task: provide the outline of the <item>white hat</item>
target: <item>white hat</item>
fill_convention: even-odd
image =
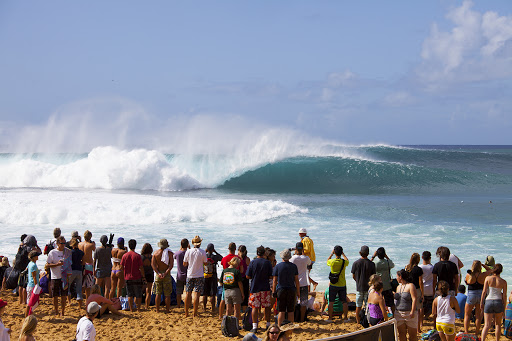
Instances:
[[[95,302],[91,302],[87,307],[87,313],[91,315],[97,313],[101,308],[99,304]]]
[[[300,228],[298,232],[299,234],[303,233],[307,234],[307,229],[305,228]]]

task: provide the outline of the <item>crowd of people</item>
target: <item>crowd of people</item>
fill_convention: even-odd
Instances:
[[[13,266],[9,266],[8,258],[3,256],[0,271],[3,289],[16,289],[21,303],[26,305],[24,322],[20,340],[32,340],[37,321],[33,314],[38,302],[39,295],[47,289],[53,301],[54,315],[63,316],[70,299],[76,299],[79,311],[85,315],[77,324],[76,340],[95,340],[94,319],[109,313],[123,316],[122,303],[132,312],[149,308],[151,296],[155,296],[156,311],[160,312],[162,303],[167,314],[171,308],[171,295],[175,293],[178,308],[184,301],[184,314],[188,318],[192,306],[192,317],[197,318],[199,305],[206,311],[210,301],[212,314],[218,309],[218,317],[233,316],[241,323],[241,314],[249,306],[252,325],[249,336],[257,338],[260,316],[266,320],[264,340],[287,340],[290,336],[288,322],[305,321],[307,309],[315,309],[316,282],[311,279],[310,272],[316,261],[314,244],[304,227],[299,230],[300,239],[293,248],[283,250],[279,253],[280,263],[276,258],[276,251],[268,247],[260,246],[256,249],[256,257],[251,260],[244,245],[229,244],[226,257],[219,254],[211,243],[202,249],[203,239],[196,235],[191,241],[182,238],[179,251],[172,252],[166,239],[160,239],[155,252],[149,243],[143,244],[140,253],[136,253],[137,241],[131,238],[125,247],[125,239],[119,237],[113,246],[114,235],[99,237],[99,246],[94,242],[90,231],[85,231],[82,238],[76,230],[68,243],[57,227],[53,239],[41,250],[34,235],[23,235]],[[392,270],[395,266],[383,247],[378,248],[370,259],[369,246],[361,246],[360,257],[351,264],[350,271],[356,284],[355,312],[357,323],[375,325],[394,317],[397,321],[399,340],[416,340],[424,319],[432,315],[442,340],[454,340],[456,316],[464,318],[464,332],[469,333],[471,315],[474,307],[476,335],[480,331],[482,310],[485,322],[480,334],[484,341],[494,320],[497,341],[501,330],[501,323],[507,298],[507,282],[500,277],[502,266],[489,257],[484,265],[476,259],[465,277],[469,295],[464,295],[465,287],[461,285],[463,263],[445,247],[438,247],[436,254],[440,261],[431,265],[431,252],[413,253],[408,264],[393,277]],[[327,305],[326,322],[332,322],[335,315],[343,316],[343,321],[348,321],[348,306],[346,270],[351,263],[340,245],[335,245],[326,262],[330,268],[328,288],[325,292],[323,310]],[[3,324],[1,318],[7,303],[0,299],[0,341],[9,340],[10,332]],[[48,256],[43,271],[37,267],[38,257],[44,252]],[[170,274],[175,264],[177,272],[176,281]],[[216,271],[219,264],[223,271]]]

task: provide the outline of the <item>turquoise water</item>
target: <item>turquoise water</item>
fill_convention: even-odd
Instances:
[[[342,245],[351,262],[357,259],[360,246],[366,244],[372,252],[382,245],[397,265],[403,267],[413,252],[434,251],[441,245],[448,246],[465,264],[463,271],[469,267],[474,259],[484,260],[489,253],[504,265],[504,279],[512,280],[512,261],[508,253],[512,246],[512,146],[416,146],[404,147],[382,146],[338,146],[326,145],[313,151],[288,153],[266,157],[223,155],[178,155],[143,150],[121,151],[111,147],[98,148],[87,154],[0,154],[0,226],[5,233],[0,244],[0,253],[11,256],[15,253],[20,233],[33,233],[43,245],[48,240],[54,227],[59,225],[67,237],[74,230],[91,230],[95,239],[110,232],[120,236],[154,244],[162,237],[168,238],[172,248],[177,248],[182,237],[192,238],[197,234],[203,237],[205,243],[213,242],[220,253],[225,253],[230,241],[246,245],[253,257],[257,246],[264,245],[279,250],[292,246],[299,240],[298,229],[305,226],[315,243],[317,262],[311,275],[324,288],[327,284],[328,267],[324,263],[335,244]],[[355,291],[355,283],[348,279],[349,291]]]

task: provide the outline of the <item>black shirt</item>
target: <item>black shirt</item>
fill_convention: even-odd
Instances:
[[[72,249],[72,262],[71,266],[72,270],[83,271],[82,260],[84,256],[84,252],[79,249]]]
[[[458,274],[458,268],[453,262],[449,261],[441,261],[436,263],[433,268],[432,273],[437,275],[437,282],[442,280],[446,281],[449,285],[449,290],[455,291],[456,289],[455,279]]]
[[[419,281],[419,277],[423,275],[423,270],[417,265],[415,265],[410,272],[412,276],[412,282],[415,286],[416,289],[419,289],[420,287]]]
[[[375,263],[366,258],[361,258],[354,262],[352,266],[351,273],[355,275],[356,285],[356,290],[360,292],[366,292],[369,290],[369,286],[368,282],[371,275],[376,273]]]

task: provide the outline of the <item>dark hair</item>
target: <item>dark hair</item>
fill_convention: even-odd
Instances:
[[[442,280],[440,281],[439,281],[437,285],[438,289],[440,292],[442,296],[442,297],[446,297],[448,295],[449,289],[449,285],[446,281]]]
[[[437,249],[436,254],[436,255],[440,257],[442,259],[448,261],[450,256],[450,252],[449,248],[442,246],[441,246]]]
[[[379,259],[384,259],[386,253],[384,247],[380,247],[376,250],[376,254]]]
[[[21,242],[25,242],[24,241],[27,236],[27,234],[22,234],[21,237]]]
[[[181,240],[181,248],[188,248],[189,244],[189,243],[188,239],[185,238]]]
[[[260,245],[256,250],[257,257],[258,256],[263,257],[265,255],[265,251],[266,251],[264,246]]]
[[[57,237],[56,241],[58,242],[63,241],[65,241],[65,237],[64,236],[61,236]]]
[[[503,269],[503,268],[502,264],[498,263],[497,263],[492,270],[491,273],[496,275],[500,275]]]
[[[57,237],[61,236],[61,229],[59,228],[55,228],[53,232],[54,238],[59,238]]]
[[[430,260],[431,258],[431,252],[428,251],[424,251],[422,254],[422,259],[426,261]]]
[[[376,282],[373,286],[374,290],[377,292],[379,292],[383,287],[383,283],[380,281]]]
[[[466,291],[466,287],[463,285],[459,285],[458,288],[458,292],[462,293],[463,295]]]
[[[400,269],[402,270],[397,271],[397,276],[400,276],[405,282],[410,283],[412,282],[412,274],[404,269]]]
[[[233,251],[237,250],[236,249],[236,244],[233,242],[231,242],[228,247],[228,250]]]
[[[245,258],[247,255],[247,249],[245,245],[241,245],[238,247],[238,251],[242,253],[242,258]]]
[[[142,248],[141,250],[141,254],[151,254],[153,253],[153,249],[150,243],[145,243]]]
[[[334,252],[337,257],[340,257],[343,253],[343,249],[340,245],[336,245],[334,248]]]
[[[131,250],[135,250],[137,244],[136,240],[132,239],[131,238],[128,242],[129,249]]]

